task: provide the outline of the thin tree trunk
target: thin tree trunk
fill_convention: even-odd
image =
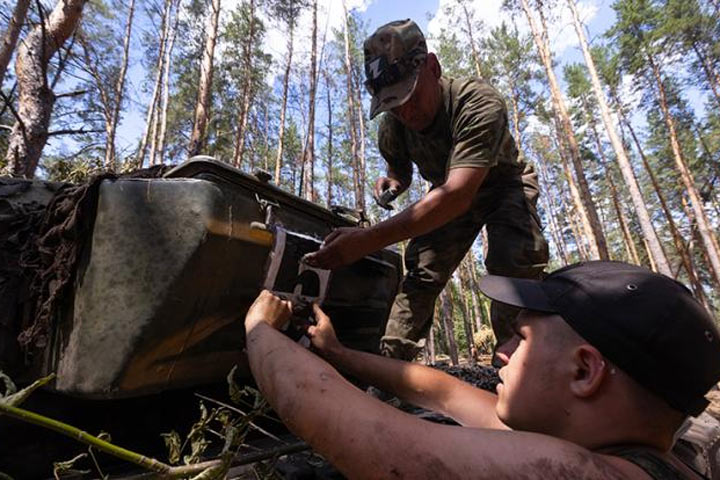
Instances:
[[[8,27],[2,37],[2,42],[0,45],[0,88],[2,87],[6,72],[8,66],[19,37],[21,30],[26,18],[30,0],[17,0],[15,8],[9,22]]]
[[[624,123],[628,129],[630,133],[644,167],[650,179],[654,190],[660,202],[661,208],[663,212],[672,236],[674,245],[676,250],[681,257],[692,288],[695,294],[699,298],[705,298],[704,289],[699,279],[692,260],[692,256],[674,220],[670,209],[657,179],[651,167],[640,142],[630,122],[626,117],[619,99],[614,95],[615,102],[618,106],[618,110]],[[720,284],[716,284],[716,288],[720,288]]]
[[[720,75],[714,70],[713,65],[709,62],[707,58],[701,51],[697,43],[693,41],[692,48],[701,64],[709,85],[719,106],[720,106]]]
[[[358,138],[359,150],[358,195],[359,200],[357,208],[364,211],[365,209],[365,200],[366,158],[365,147],[366,139],[365,116],[362,98],[362,90],[359,85],[355,85],[356,105],[357,105],[359,140]]]
[[[285,127],[286,110],[287,106],[289,79],[291,70],[294,41],[294,24],[292,21],[289,26],[288,45],[287,60],[283,84],[283,89],[281,106],[279,132],[278,133],[278,143],[275,170],[275,176],[276,182],[279,186],[281,178],[280,179],[283,151],[283,147]]]
[[[165,0],[165,4],[161,24],[161,30],[157,61],[156,64],[156,77],[154,85],[153,92],[146,117],[145,129],[143,135],[138,151],[136,161],[138,168],[142,168],[149,143],[152,128],[155,123],[160,100],[160,91],[162,87],[164,57],[164,53],[168,37],[171,4],[172,0]]]
[[[466,338],[466,342],[468,361],[470,364],[474,364],[476,353],[474,348],[471,322],[469,310],[467,304],[466,296],[464,295],[463,290],[455,280],[451,280],[453,288],[451,290],[452,294],[452,298],[455,304],[460,306],[463,322],[463,328]]]
[[[165,49],[165,53],[162,89],[162,103],[160,111],[159,126],[159,135],[157,145],[158,163],[164,163],[165,143],[167,124],[167,118],[169,99],[170,73],[170,69],[175,40],[177,35],[177,30],[180,14],[179,16],[179,0],[175,3],[175,16],[173,24],[168,33],[169,38],[168,43]],[[168,22],[171,20],[168,17]]]
[[[104,165],[114,171],[116,166],[115,137],[124,95],[124,87],[129,58],[129,50],[135,6],[135,0],[130,0],[126,24],[125,34],[123,44],[123,56],[120,71],[116,83],[114,91],[114,101],[110,123],[110,127],[106,141],[106,148]]]
[[[207,16],[205,29],[206,35],[205,44],[201,66],[197,100],[195,108],[193,127],[188,150],[190,156],[198,155],[204,150],[205,146],[207,125],[209,118],[209,112],[211,100],[214,52],[217,38],[220,8],[220,0],[211,0],[211,9]]]
[[[326,95],[327,103],[326,107],[328,116],[327,125],[328,136],[327,145],[328,150],[327,155],[327,207],[330,208],[333,202],[333,194],[332,190],[334,181],[333,174],[333,120],[332,116],[333,114],[331,98],[331,89],[330,76],[326,70],[324,75],[326,84]]]
[[[574,0],[566,0],[572,13],[574,25],[590,76],[593,89],[601,114],[602,121],[616,156],[620,171],[630,194],[631,199],[637,214],[641,229],[649,247],[649,252],[659,272],[668,276],[672,275],[669,264],[652,222],[635,175],[624,147],[618,135],[611,117],[611,113],[606,100],[588,44],[586,37],[581,24]],[[593,112],[587,111],[588,117],[592,119]]]
[[[655,78],[660,106],[668,129],[673,156],[682,181],[688,194],[696,220],[699,232],[709,260],[710,270],[716,283],[720,285],[720,254],[716,246],[716,242],[707,217],[704,210],[704,206],[695,186],[694,181],[685,161],[678,139],[673,119],[668,108],[664,86],[659,68],[652,56],[647,53],[647,58]]]
[[[19,48],[16,63],[16,75],[18,83],[18,117],[11,131],[6,159],[8,172],[14,176],[33,178],[48,136],[48,128],[56,97],[48,83],[47,74],[49,60],[73,33],[78,25],[86,0],[63,0],[58,2],[48,18],[42,18],[40,24],[34,27],[21,44]]]
[[[520,132],[520,124],[519,101],[518,94],[515,88],[514,83],[511,79],[510,81],[510,89],[512,93],[510,97],[511,101],[511,106],[513,121],[513,128],[515,140],[519,152],[524,152]]]
[[[436,326],[432,325],[429,332],[428,338],[426,343],[427,355],[426,359],[427,363],[431,365],[435,363],[436,359],[435,344],[435,327]]]
[[[591,255],[587,250],[584,240],[590,241],[592,234],[592,230],[587,215],[583,215],[584,210],[582,199],[574,178],[572,174],[566,151],[563,146],[562,138],[559,127],[557,125],[557,119],[555,119],[554,126],[554,130],[556,134],[557,149],[561,162],[562,168],[566,178],[570,193],[570,197],[576,213],[580,218],[582,229],[585,235],[581,235],[579,230],[572,219],[572,215],[570,215],[570,221],[579,254],[583,260],[589,259]],[[570,209],[562,208],[569,213]]]
[[[553,238],[559,254],[564,266],[570,263],[564,239],[562,232],[557,223],[557,217],[555,207],[552,202],[554,196],[547,194],[541,196],[542,201],[544,201],[546,205],[546,210],[548,213],[548,217],[551,234]],[[539,180],[548,189],[550,185],[545,166],[543,161],[537,161],[536,163]]]
[[[445,333],[447,346],[452,365],[459,365],[459,359],[457,345],[454,332],[453,315],[453,305],[450,292],[449,291],[450,285],[448,284],[441,294],[441,315]]]
[[[357,137],[355,98],[353,91],[352,69],[350,55],[350,37],[348,15],[347,8],[344,0],[343,0],[344,18],[344,34],[345,61],[344,65],[346,78],[347,92],[347,112],[350,135],[351,158],[353,170],[353,188],[355,196],[355,207],[359,210],[364,202],[360,192],[360,184],[361,186],[359,167],[360,169],[357,147]]]
[[[303,172],[302,187],[304,194],[304,198],[311,201],[315,201],[314,180],[314,147],[315,141],[314,137],[315,123],[316,92],[317,88],[317,0],[314,0],[313,4],[312,37],[310,75],[310,84],[308,114],[308,123],[306,143],[303,153]]]
[[[582,203],[581,215],[587,219],[583,222],[589,225],[588,239],[591,246],[593,257],[603,260],[609,259],[605,236],[591,194],[582,163],[579,147],[573,129],[572,124],[553,69],[551,53],[546,41],[547,31],[541,10],[542,32],[538,27],[532,14],[527,0],[520,0],[528,20],[538,52],[546,71],[553,102],[553,107],[562,128],[569,151]]]
[[[243,81],[242,101],[233,155],[233,163],[236,167],[240,168],[242,164],[245,146],[248,114],[250,107],[250,102],[253,76],[252,73],[253,66],[252,57],[252,50],[254,45],[255,27],[255,5],[254,0],[249,0],[249,9],[250,25],[248,38],[245,41],[244,52],[246,65],[244,83]]]
[[[612,172],[608,168],[609,163],[605,154],[600,138],[594,118],[594,112],[592,112],[584,96],[582,102],[599,157],[606,172],[606,177],[610,187],[612,201],[620,227],[629,261],[639,265],[641,264],[635,244],[628,226],[628,222],[623,209],[619,200],[619,193],[612,176]],[[651,250],[647,250],[648,257],[653,265],[657,265],[655,258]],[[658,241],[663,258],[665,258],[665,253]],[[660,272],[671,277],[671,272]],[[633,181],[636,181],[634,173],[631,171]],[[624,145],[622,146],[623,155],[625,153]],[[645,208],[644,202],[641,198],[643,208]],[[650,246],[646,239],[644,244]],[[654,234],[655,232],[654,227],[651,226]]]
[[[461,6],[463,10],[471,48],[475,70],[477,77],[480,78],[482,77],[481,70],[481,64],[479,56],[474,38],[473,29],[470,20],[470,15],[464,0],[458,0],[458,2]]]

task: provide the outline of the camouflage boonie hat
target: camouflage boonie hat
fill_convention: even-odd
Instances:
[[[366,78],[365,85],[372,96],[370,112],[371,119],[381,112],[389,110],[404,103],[412,94],[416,86],[419,68],[427,56],[427,48],[424,35],[416,23],[409,19],[391,22],[378,28],[364,43],[365,70]]]

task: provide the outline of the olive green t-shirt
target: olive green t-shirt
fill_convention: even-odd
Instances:
[[[508,127],[507,112],[504,100],[494,88],[482,79],[454,79],[441,77],[443,103],[430,127],[419,132],[405,128],[391,113],[384,114],[379,123],[379,150],[394,172],[404,178],[409,178],[412,172],[412,162],[416,164],[420,175],[435,187],[445,183],[448,171],[453,168],[464,167],[503,167],[493,168],[483,184],[495,183],[510,175],[518,175],[524,166],[518,160],[517,147]]]

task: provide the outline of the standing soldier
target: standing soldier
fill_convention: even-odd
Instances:
[[[542,234],[536,207],[538,192],[537,177],[532,168],[519,160],[516,144],[510,133],[505,103],[497,91],[481,78],[454,79],[441,76],[441,67],[435,54],[428,52],[424,36],[416,24],[410,19],[388,23],[380,28],[364,42],[366,86],[372,96],[370,118],[386,111],[379,121],[379,149],[387,163],[387,176],[378,179],[375,188],[376,199],[381,204],[407,190],[411,182],[414,163],[422,177],[433,185],[427,195],[400,213],[369,228],[339,228],[326,238],[323,248],[308,257],[309,264],[325,268],[336,268],[356,261],[368,254],[397,242],[410,239],[405,255],[406,275],[392,308],[380,349],[384,355],[411,361],[421,349],[432,325],[435,300],[485,225],[488,241],[485,265],[490,274],[535,279],[540,277],[548,260],[548,246]],[[493,302],[490,316],[498,345],[513,336],[511,323],[518,313],[514,308]]]

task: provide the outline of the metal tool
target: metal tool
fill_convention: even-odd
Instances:
[[[390,203],[399,195],[399,191],[393,188],[385,189],[379,197],[375,195],[373,197],[379,206],[386,210],[393,210],[394,206]]]
[[[320,305],[324,302],[329,287],[331,274],[330,270],[322,269],[309,266],[302,261],[303,257],[308,253],[316,251],[320,248],[322,241],[311,236],[289,231],[277,225],[272,227],[274,234],[274,240],[267,266],[263,287],[281,298],[292,301],[293,307],[293,316],[285,330],[290,337],[307,347],[311,344],[304,334],[304,327],[313,322],[312,315],[312,304],[316,303]]]

